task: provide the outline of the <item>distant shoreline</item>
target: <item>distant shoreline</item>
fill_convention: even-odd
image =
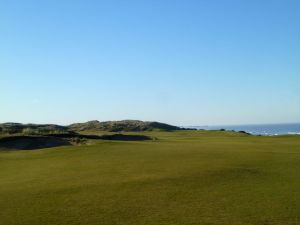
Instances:
[[[288,123],[284,124],[267,124],[247,125],[223,125],[203,126],[188,126],[184,128],[192,128],[200,130],[200,129],[209,130],[217,130],[224,129],[230,131],[230,130],[239,131],[244,131],[254,135],[272,136],[281,135],[300,135],[300,123]]]

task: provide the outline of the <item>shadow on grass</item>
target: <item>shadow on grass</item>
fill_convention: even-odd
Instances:
[[[0,149],[11,150],[31,150],[36,149],[56,147],[60,146],[77,145],[81,145],[86,144],[88,140],[102,140],[125,141],[139,141],[154,140],[148,136],[140,135],[128,135],[118,134],[98,136],[96,135],[84,135],[73,133],[69,134],[56,134],[41,136],[26,136],[22,135],[16,136],[8,136],[0,138]]]

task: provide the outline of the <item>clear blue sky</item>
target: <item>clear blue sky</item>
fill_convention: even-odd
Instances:
[[[136,119],[166,122],[177,125],[204,125],[300,122],[300,0],[279,0],[134,0],[130,1],[70,0],[31,1],[27,0],[1,0],[0,5],[0,122],[49,123],[65,124],[95,119],[102,120]]]

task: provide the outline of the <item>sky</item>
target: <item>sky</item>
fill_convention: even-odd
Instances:
[[[134,119],[165,122],[177,125],[198,125],[284,123],[300,122],[300,1],[296,0],[128,0],[47,0],[43,1],[21,0],[0,0],[0,122],[45,123],[67,124],[92,120],[104,121],[109,120]]]

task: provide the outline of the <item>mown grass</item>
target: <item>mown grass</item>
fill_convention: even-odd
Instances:
[[[159,139],[155,141],[131,142],[96,140],[93,145],[62,147],[48,149],[27,151],[0,151],[0,224],[7,225],[86,225],[209,225],[300,225],[300,136],[264,137],[247,136],[237,133],[210,131],[179,131],[177,132],[148,132],[142,133]]]

